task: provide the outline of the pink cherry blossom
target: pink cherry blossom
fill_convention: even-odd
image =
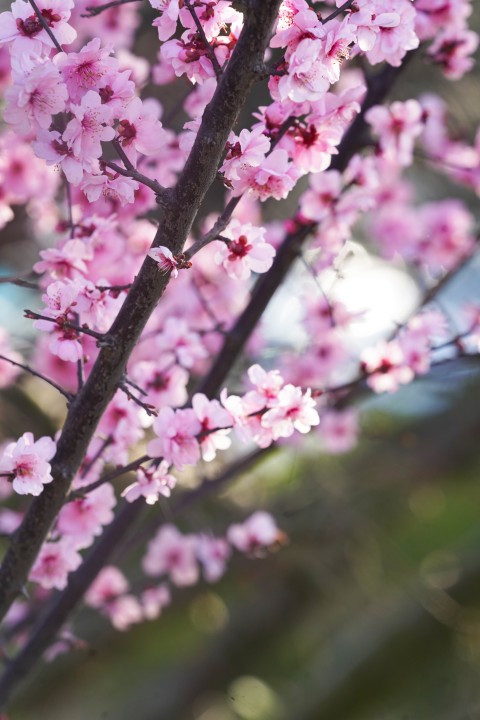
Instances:
[[[96,91],[104,86],[105,79],[118,70],[118,61],[111,57],[112,48],[102,48],[100,38],[94,38],[77,53],[71,52],[58,54],[55,58],[54,62],[59,69],[68,89],[69,98],[72,103],[80,103],[82,99],[88,90]]]
[[[203,459],[207,462],[212,461],[216,456],[216,451],[228,449],[232,443],[229,437],[228,437],[230,430],[215,430],[219,428],[230,428],[232,424],[232,419],[230,415],[220,404],[218,400],[210,400],[203,394],[197,393],[192,396],[192,408],[201,425],[201,431],[202,435],[200,443]]]
[[[195,584],[199,577],[199,570],[196,555],[196,542],[194,537],[182,535],[173,525],[164,525],[150,542],[143,560],[143,567],[146,573],[153,576],[168,575],[173,584],[182,587]]]
[[[321,414],[319,429],[319,433],[323,446],[328,453],[337,454],[348,452],[356,446],[358,433],[358,411],[353,408],[349,408],[341,411],[327,410]]]
[[[141,597],[141,601],[144,617],[148,620],[153,620],[159,617],[164,607],[168,606],[171,601],[171,594],[167,585],[163,583],[156,587],[149,588],[142,593]]]
[[[387,342],[381,341],[377,345],[366,348],[361,354],[362,366],[364,372],[368,374],[367,383],[375,392],[379,393],[396,391],[401,385],[410,383],[414,377],[414,371],[406,364],[404,354],[398,341],[393,341]]]
[[[62,590],[66,587],[68,579],[68,575],[80,566],[82,559],[80,555],[72,544],[67,540],[62,540],[55,542],[45,542],[42,546],[35,562],[30,572],[29,579],[47,589],[54,588],[58,590]]]
[[[264,133],[264,128],[260,125],[251,130],[243,129],[238,137],[231,132],[227,146],[228,151],[220,171],[224,173],[225,177],[230,181],[238,179],[238,169],[244,167],[257,167],[263,163],[270,148],[270,141]]]
[[[48,129],[52,121],[53,116],[65,110],[68,94],[67,89],[56,67],[47,59],[37,57],[31,58],[22,58],[22,66],[16,57],[12,58],[12,65],[14,84],[7,91],[5,95],[7,102],[4,114],[5,121],[13,125],[17,133],[26,133],[39,128]]]
[[[6,474],[12,478],[12,485],[15,492],[22,495],[29,494],[37,496],[41,494],[44,485],[52,482],[51,466],[48,461],[52,459],[56,451],[56,443],[50,438],[45,436],[35,441],[32,433],[26,431],[18,441],[8,444],[0,457],[0,474]]]
[[[153,424],[153,429],[158,438],[149,442],[147,446],[147,453],[152,457],[164,457],[167,462],[180,470],[186,465],[195,465],[200,458],[200,447],[196,436],[201,432],[201,424],[193,410],[189,409],[175,411],[168,407],[163,407]]]
[[[202,83],[206,80],[215,76],[215,72],[209,56],[209,51],[197,32],[186,30],[179,40],[174,39],[168,40],[162,45],[160,53],[161,59],[171,65],[178,77],[185,74],[192,83]],[[229,53],[228,45],[217,42],[215,44],[211,44],[219,65],[223,66],[227,60]]]
[[[315,405],[315,401],[311,396],[310,389],[303,393],[301,388],[288,384],[280,390],[276,399],[271,405],[269,410],[264,414],[261,421],[263,426],[272,430],[274,439],[291,436],[295,430],[304,433],[309,432],[312,426],[318,425],[320,421]]]
[[[479,38],[478,34],[465,28],[445,26],[447,27],[437,35],[434,41],[428,50],[428,55],[432,58],[434,62],[440,65],[446,77],[453,80],[461,78],[464,74],[472,69],[475,63],[474,54],[479,44]]]
[[[217,251],[215,257],[215,262],[224,267],[230,277],[242,280],[248,279],[253,271],[259,273],[265,272],[271,267],[275,253],[274,247],[264,241],[265,229],[253,227],[249,224],[243,224],[234,218],[222,235],[230,240],[230,243],[223,242]]]
[[[183,367],[189,369],[195,366],[196,362],[207,357],[208,353],[203,343],[200,335],[196,332],[190,329],[189,324],[184,319],[167,318],[162,329],[156,340],[156,344],[161,351],[165,353],[173,353],[178,363]]]
[[[40,255],[42,259],[35,264],[33,269],[38,273],[48,272],[53,279],[58,279],[67,278],[72,279],[86,275],[88,270],[87,265],[85,261],[91,260],[93,256],[93,250],[81,241],[73,239],[66,242],[63,246],[55,248],[50,248],[40,251]]]
[[[328,70],[324,63],[324,48],[322,40],[307,38],[301,41],[289,59],[288,66],[288,73],[280,78],[278,85],[279,99],[283,101],[288,98],[296,103],[302,103],[306,101],[316,101],[322,98],[329,88]]]
[[[153,8],[160,12],[160,16],[156,18],[153,24],[158,30],[159,40],[164,41],[168,40],[175,32],[179,15],[179,0],[149,0]]]
[[[370,63],[375,64],[385,61],[396,67],[400,65],[407,52],[418,47],[419,39],[415,31],[416,12],[411,0],[356,0],[360,11],[357,28],[360,49],[365,50]],[[352,13],[348,21],[356,24],[356,13]]]
[[[104,566],[88,590],[85,596],[86,605],[102,610],[109,618],[115,628],[121,631],[128,629],[132,624],[140,622],[143,618],[142,606],[133,595],[128,594],[129,584],[125,577],[118,568],[111,566]]]
[[[290,21],[286,21],[285,14],[282,19],[282,7],[280,10],[276,31],[269,45],[274,48],[287,47],[287,59],[295,51],[298,45],[302,40],[307,38],[314,39],[320,39],[325,35],[325,31],[316,13],[304,3],[306,9],[298,10],[293,16],[293,10]]]
[[[77,549],[91,546],[94,537],[101,534],[103,526],[108,525],[113,519],[113,509],[116,504],[116,500],[112,484],[106,483],[91,492],[83,498],[79,498],[64,505],[58,517],[57,527],[62,535],[69,538]]]
[[[227,541],[221,538],[215,538],[203,533],[197,538],[196,549],[197,556],[203,567],[203,573],[206,580],[211,583],[217,582],[223,575],[225,571],[227,562],[231,553],[231,549]]]
[[[134,97],[127,105],[116,128],[118,139],[124,151],[132,163],[136,163],[138,152],[147,155],[153,155],[157,154],[165,143],[165,135],[162,126],[157,117],[144,106],[139,97]]]
[[[115,131],[108,124],[111,120],[111,109],[103,105],[99,94],[90,89],[82,98],[80,105],[71,104],[71,108],[74,118],[68,123],[63,135],[63,139],[72,149],[75,156],[84,159],[92,159],[99,158],[102,153],[101,142],[114,139]]]
[[[169,464],[163,459],[157,467],[145,468],[141,467],[137,470],[136,477],[136,481],[124,489],[121,494],[129,502],[133,502],[140,497],[144,497],[146,503],[150,505],[154,504],[159,501],[159,496],[170,497],[171,491],[176,485],[176,478],[168,473]]]
[[[234,524],[229,527],[227,533],[227,539],[235,548],[241,552],[248,553],[253,553],[263,548],[268,547],[278,541],[280,534],[274,519],[269,513],[262,511],[257,511],[241,524]]]
[[[147,393],[147,401],[156,406],[169,405],[173,407],[179,407],[186,403],[188,398],[187,385],[189,378],[188,372],[182,367],[173,363],[171,355],[165,354],[156,361],[141,361],[134,364],[130,372],[132,379],[142,387]]]
[[[54,46],[52,40],[43,27],[30,3],[23,0],[15,0],[11,6],[11,11],[0,13],[0,44],[12,43],[14,53],[37,54],[47,54]],[[77,33],[68,23],[73,5],[73,0],[38,0],[37,6],[51,29],[60,45],[72,43],[76,37]]]
[[[270,407],[276,403],[280,391],[284,384],[284,380],[278,370],[266,371],[259,365],[255,364],[248,369],[248,376],[251,383],[255,386],[255,390],[248,391],[243,399],[244,406],[246,407],[249,414],[257,412],[266,407]]]
[[[178,262],[169,249],[163,246],[151,248],[147,254],[150,257],[157,263],[160,270],[165,273],[170,273],[173,278],[178,277]]]
[[[48,165],[58,165],[63,171],[68,181],[74,185],[79,185],[83,178],[84,170],[91,170],[91,161],[75,157],[73,151],[62,138],[60,132],[55,130],[51,131],[42,131],[37,134],[37,140],[33,143],[33,147],[37,156],[45,160]]]
[[[394,163],[398,163],[403,166],[411,164],[415,139],[421,134],[423,128],[422,119],[422,108],[416,100],[409,100],[405,102],[394,102],[388,107],[376,106],[370,109],[365,115],[366,119],[371,125],[374,131],[379,137],[380,147],[386,158]]]
[[[284,150],[275,148],[266,158],[262,165],[257,168],[248,166],[239,167],[238,172],[239,179],[233,182],[233,192],[234,196],[241,194],[247,190],[251,196],[264,201],[271,197],[277,200],[286,198],[293,187],[300,174],[294,164],[289,162],[288,153]]]

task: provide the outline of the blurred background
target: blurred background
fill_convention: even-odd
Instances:
[[[231,484],[191,506],[177,520],[183,532],[197,532],[209,527],[216,534],[260,507],[272,512],[289,543],[261,558],[235,557],[222,581],[174,591],[173,601],[158,620],[120,633],[91,610],[80,608],[74,619],[75,630],[87,646],[41,667],[20,692],[10,714],[16,720],[303,720],[473,720],[480,717],[480,366],[474,359],[451,362],[393,396],[363,402],[361,441],[355,450],[341,457],[322,454],[314,437],[268,456]],[[351,282],[364,308],[367,289],[370,324],[363,327],[366,340],[388,332],[413,309],[421,291],[404,266],[386,270],[368,253],[378,286],[361,263]],[[393,92],[395,99],[413,98],[426,90],[436,92],[449,103],[457,125],[471,141],[480,122],[479,69],[452,84],[420,58],[415,59]],[[37,434],[53,434],[62,416],[62,406],[40,383],[24,376],[15,387],[0,392],[0,438],[16,437],[27,428]],[[17,207],[15,219],[0,233],[0,272],[8,276],[28,271],[39,255],[24,210]],[[36,304],[31,290],[0,284],[0,316],[22,353],[29,349],[31,323],[20,320],[20,309]],[[410,173],[420,202],[452,196],[462,198],[478,219],[478,199],[419,162]],[[453,314],[465,301],[480,301],[479,264],[474,258],[439,297],[441,308]],[[275,325],[279,316],[295,317],[295,276],[267,316],[273,345],[280,340]],[[136,52],[154,58],[155,45],[145,17],[138,30]],[[169,114],[186,88],[179,85],[165,91],[154,88]],[[294,195],[286,204],[268,206],[268,218],[287,217],[297,205]],[[359,231],[357,255],[365,261],[368,243]],[[212,210],[222,208],[222,196],[213,191],[209,201]],[[151,510],[169,519],[168,505]],[[245,117],[262,99],[254,94]],[[130,571],[134,578],[139,557],[132,557]],[[386,281],[390,290],[388,308],[383,303]],[[471,25],[479,31],[478,16]]]

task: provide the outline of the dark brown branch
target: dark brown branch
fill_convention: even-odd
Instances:
[[[33,500],[20,526],[12,537],[0,570],[0,617],[3,618],[26,581],[31,567],[52,524],[63,504],[73,478],[81,464],[99,421],[123,377],[128,359],[169,281],[169,277],[158,271],[156,263],[147,257],[102,345],[99,355],[83,387],[71,404],[52,464],[53,482],[46,486],[41,495]],[[254,12],[249,13],[227,67],[219,81],[214,97],[204,111],[202,123],[189,156],[175,188],[168,195],[163,207],[162,219],[154,239],[154,246],[167,246],[175,256],[182,253],[185,242],[205,195],[216,176],[217,168],[230,133],[246,97],[256,78],[255,68],[263,57],[281,0],[257,0]]]

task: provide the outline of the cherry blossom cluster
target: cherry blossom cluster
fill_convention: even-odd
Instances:
[[[202,128],[202,117],[227,69],[250,10],[227,0],[150,0],[144,12],[159,53],[153,66],[135,53],[134,36],[141,17],[134,2],[104,8],[99,0],[37,0],[38,13],[27,0],[16,0],[0,17],[0,87],[5,96],[4,124],[0,129],[0,230],[15,219],[15,207],[24,206],[30,232],[38,244],[38,259],[25,283],[37,290],[26,313],[38,335],[25,360],[6,331],[0,328],[0,387],[10,385],[24,369],[46,380],[73,405],[103,348],[108,347],[112,327],[143,264],[150,263],[160,281],[172,280],[125,363],[125,373],[91,438],[83,462],[29,576],[39,594],[64,589],[88,549],[112,522],[118,505],[141,502],[153,508],[170,497],[191,467],[227,462],[250,445],[264,449],[313,432],[326,453],[343,453],[355,447],[360,429],[360,411],[342,404],[351,387],[366,386],[374,393],[395,392],[445,358],[480,352],[480,310],[472,304],[464,310],[463,327],[456,328],[430,302],[428,290],[474,254],[477,240],[474,215],[464,200],[453,198],[422,202],[405,172],[419,159],[480,195],[480,132],[472,143],[451,134],[446,103],[434,94],[376,105],[363,112],[371,65],[401,66],[413,51],[423,52],[451,80],[471,70],[478,37],[467,25],[473,4],[467,0],[355,0],[350,3],[283,0],[264,59],[255,72],[264,90],[262,105],[231,130],[216,171],[216,192],[224,197],[223,212],[198,214],[182,252],[152,242],[165,199],[173,190]],[[107,616],[118,630],[158,616],[171,599],[171,589],[221,579],[233,549],[255,558],[283,539],[271,515],[258,512],[218,537],[209,532],[184,534],[171,524],[160,527],[144,553],[142,587],[134,587],[119,567],[105,566],[88,591],[85,602]],[[322,290],[323,272],[340,273],[350,243],[363,237],[382,258],[412,267],[427,289],[423,308],[393,334],[361,350],[352,348],[349,333],[360,315]],[[247,340],[241,371],[228,379],[217,399],[195,389],[251,299],[255,277],[269,272],[285,239],[310,234],[300,295],[299,340],[291,340],[287,321],[282,342],[272,343],[261,324]],[[40,495],[49,483],[60,430],[54,438],[26,433],[0,447],[0,495],[7,503],[0,513],[0,532],[10,534],[21,524],[25,509],[16,495]],[[349,163],[333,167],[347,130],[361,113],[368,127]],[[275,221],[265,221],[271,202],[288,199],[292,206]],[[189,89],[177,109],[166,109],[174,82]],[[20,618],[27,603],[19,601],[9,621]]]
[[[87,605],[102,612],[118,630],[127,630],[132,624],[147,620],[155,620],[171,601],[170,584],[180,588],[196,584],[201,578],[200,567],[205,581],[209,583],[216,583],[224,574],[233,549],[252,557],[262,557],[273,547],[285,542],[286,537],[279,531],[270,513],[259,510],[242,523],[230,525],[224,538],[205,533],[184,535],[173,525],[163,525],[149,543],[142,564],[146,575],[144,590],[134,591],[126,577],[117,566],[105,566],[87,592],[85,599]],[[51,543],[48,547],[44,546],[31,576],[45,588],[52,587],[61,588],[65,586],[67,573],[79,565],[80,557],[72,547],[64,543]],[[163,581],[156,585],[152,584],[152,578],[163,578]]]

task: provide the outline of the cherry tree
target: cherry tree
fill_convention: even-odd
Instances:
[[[401,101],[391,97],[397,79],[415,56],[455,81],[471,69],[479,37],[467,27],[473,4],[467,0],[349,0],[345,2],[293,0],[114,0],[105,4],[86,0],[17,0],[0,17],[0,82],[5,92],[0,165],[0,223],[8,228],[17,206],[25,207],[39,257],[28,275],[1,279],[38,291],[25,314],[35,329],[33,345],[23,355],[6,330],[0,330],[0,386],[7,387],[25,372],[64,397],[66,418],[54,436],[35,437],[27,426],[21,437],[5,439],[0,453],[1,531],[9,537],[0,569],[0,612],[11,652],[0,681],[2,704],[42,659],[77,646],[74,625],[65,630],[74,607],[83,602],[103,615],[119,630],[156,618],[171,601],[171,590],[221,578],[235,552],[255,557],[286,541],[274,517],[261,508],[214,536],[208,527],[199,533],[184,533],[157,511],[163,497],[174,512],[223,486],[277,448],[314,433],[327,453],[347,452],[358,441],[360,395],[391,393],[452,358],[479,353],[480,311],[473,303],[453,323],[434,302],[439,291],[476,253],[475,219],[465,203],[455,197],[419,204],[407,172],[419,156],[453,181],[478,194],[480,187],[480,143],[451,133],[448,107],[439,95],[427,94]],[[423,293],[416,310],[391,333],[358,350],[348,340],[360,314],[323,288],[325,278],[339,277],[362,227],[380,258],[413,269]],[[282,342],[273,342],[261,317],[293,268],[303,276],[297,283],[303,311],[295,321],[302,339],[290,338],[286,311]],[[141,583],[132,584],[114,553],[121,540],[138,519],[143,519]],[[146,61],[134,33],[143,17],[158,52],[155,64]],[[176,496],[184,478],[194,475],[200,486]],[[166,113],[164,100],[174,87],[180,101]],[[208,191],[215,192],[224,209],[212,214]],[[275,203],[278,217],[269,221],[265,208]],[[262,103],[251,112],[252,96],[261,91]],[[201,481],[210,462],[217,475]]]

